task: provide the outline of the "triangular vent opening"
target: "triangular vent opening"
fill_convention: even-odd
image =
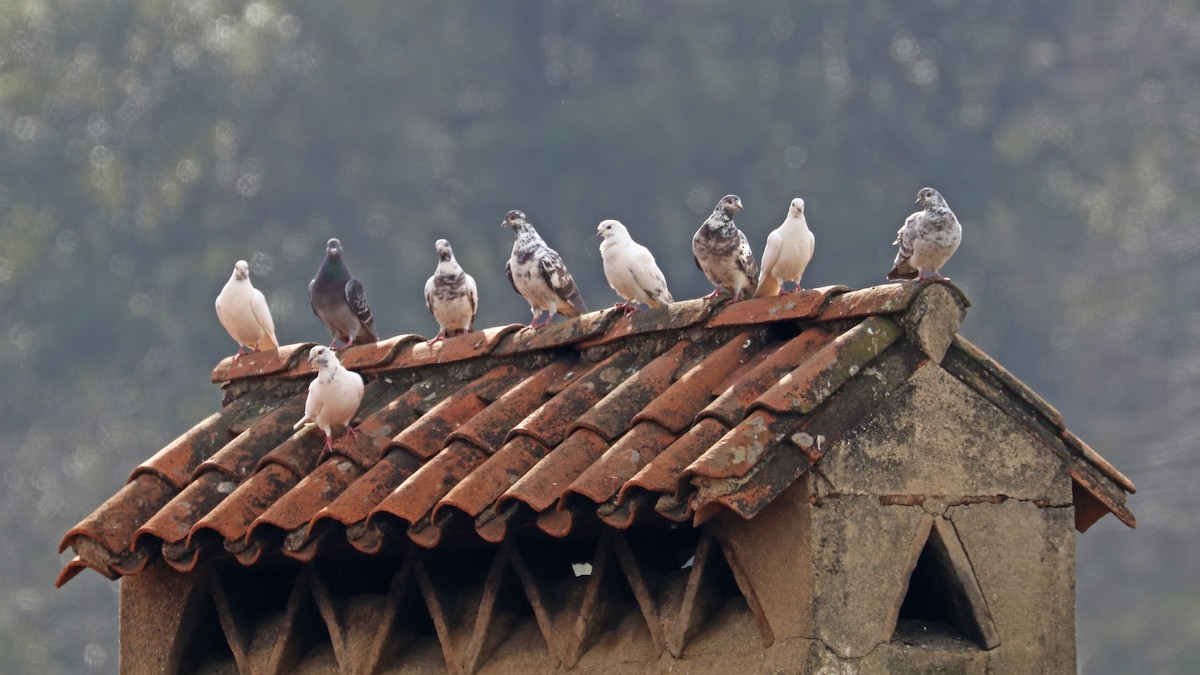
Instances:
[[[214,601],[206,589],[200,588],[194,594],[187,608],[177,644],[182,643],[182,648],[178,651],[177,668],[170,669],[180,673],[237,672],[237,667],[235,657],[223,631]]]
[[[932,643],[947,647],[990,649],[1000,644],[995,626],[965,552],[951,523],[938,517],[931,527],[910,575],[899,609],[892,640],[910,644],[928,645]]]

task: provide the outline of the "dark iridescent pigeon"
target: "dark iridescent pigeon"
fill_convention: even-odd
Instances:
[[[325,258],[308,288],[313,311],[334,337],[330,348],[339,341],[343,342],[342,348],[357,344],[370,343],[379,341],[373,323],[373,318],[366,300],[362,284],[350,274],[342,258],[342,247],[338,238],[328,240]]]
[[[916,201],[924,210],[910,215],[899,230],[893,244],[900,246],[893,267],[887,275],[888,279],[913,279],[924,280],[929,277],[949,280],[940,274],[939,270],[953,254],[961,243],[962,232],[960,223],[939,192],[932,188],[926,187],[920,190]]]
[[[713,212],[695,234],[692,243],[695,262],[705,275],[716,287],[705,299],[713,298],[723,289],[730,290],[734,300],[747,299],[753,296],[756,290],[758,273],[757,266],[746,236],[736,226],[733,220],[733,214],[743,209],[741,199],[735,195],[727,195],[718,202]]]
[[[514,210],[507,213],[501,226],[513,229],[516,236],[510,259],[506,264],[506,274],[513,287],[530,305],[533,318],[526,330],[549,324],[556,312],[570,319],[588,311],[579,291],[558,253],[547,245],[521,211]],[[546,321],[538,323],[542,312],[547,312]]]
[[[429,342],[434,343],[447,337],[451,337],[472,331],[477,307],[478,298],[476,282],[457,262],[449,242],[443,238],[435,241],[435,248],[440,259],[434,273],[425,283],[425,297],[427,305],[440,327],[439,333]]]

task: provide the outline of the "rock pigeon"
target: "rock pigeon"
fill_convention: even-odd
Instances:
[[[900,246],[893,267],[887,275],[888,279],[913,279],[924,280],[930,276],[937,279],[949,279],[940,274],[939,270],[953,254],[961,243],[962,232],[960,223],[938,191],[926,186],[919,191],[916,202],[923,210],[910,215],[899,230],[893,244]]]
[[[317,377],[311,382],[306,400],[304,416],[293,426],[295,430],[309,422],[319,427],[326,435],[325,452],[332,451],[333,427],[338,425],[345,426],[348,436],[358,433],[349,425],[363,398],[364,388],[362,376],[345,368],[331,349],[317,344],[310,350],[308,361],[316,363],[319,369]]]
[[[325,259],[308,287],[313,311],[334,337],[329,347],[336,350],[334,346],[340,339],[343,348],[356,344],[369,343],[378,341],[371,312],[366,300],[362,284],[350,274],[342,258],[343,249],[338,238],[328,240]]]
[[[506,274],[514,289],[530,304],[533,320],[525,329],[533,329],[550,323],[556,312],[570,319],[588,311],[576,285],[558,253],[549,247],[529,222],[523,212],[513,209],[507,213],[502,225],[513,229],[516,236],[510,259],[506,264]],[[539,323],[538,319],[543,312],[547,312],[546,320]]]
[[[425,297],[426,303],[440,327],[439,334],[428,343],[433,343],[443,339],[472,331],[476,313],[478,297],[476,282],[457,262],[449,242],[443,238],[435,241],[435,248],[440,259],[434,273],[425,283]]]
[[[239,346],[235,359],[242,356],[244,346],[252,352],[267,349],[274,349],[278,347],[273,321],[265,298],[262,292],[254,288],[250,280],[248,263],[244,260],[240,260],[235,263],[233,273],[216,298],[215,303],[216,313],[221,324]]]
[[[651,307],[660,307],[673,302],[664,276],[650,251],[644,246],[634,241],[629,234],[627,229],[620,221],[608,219],[601,222],[597,228],[597,236],[603,239],[599,248],[603,262],[604,273],[611,288],[627,302],[614,305],[629,314],[638,310],[638,303],[644,303]]]
[[[713,298],[723,289],[728,289],[732,294],[734,300],[751,298],[754,294],[757,283],[757,267],[746,236],[736,226],[733,220],[733,214],[744,209],[740,198],[735,195],[727,195],[718,202],[713,212],[694,235],[692,245],[695,262],[704,274],[716,287],[705,299]]]
[[[787,281],[794,282],[796,290],[800,290],[800,283],[802,276],[814,253],[815,241],[814,236],[808,228],[804,212],[805,204],[803,199],[797,197],[791,201],[787,216],[782,224],[769,235],[764,249],[758,287],[754,297],[766,297],[779,295]]]

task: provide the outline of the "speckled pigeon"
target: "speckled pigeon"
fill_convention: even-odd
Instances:
[[[727,195],[718,202],[712,213],[695,234],[692,241],[692,248],[697,266],[716,287],[705,299],[713,298],[723,289],[730,290],[734,300],[751,298],[756,290],[758,271],[747,237],[735,226],[733,214],[744,209],[741,200],[737,195]]]
[[[472,276],[466,273],[456,260],[450,244],[446,239],[440,239],[435,242],[435,248],[440,258],[434,273],[427,281],[424,288],[426,304],[440,327],[440,332],[428,343],[434,343],[447,337],[451,337],[472,331],[477,308],[478,296],[476,283]]]
[[[924,280],[929,277],[949,280],[938,272],[960,245],[962,235],[961,224],[938,191],[926,186],[919,191],[916,202],[923,210],[910,215],[899,230],[893,244],[899,246],[893,267],[887,275],[888,279],[913,279]]]
[[[372,314],[367,302],[362,284],[351,275],[342,257],[343,250],[339,240],[334,238],[328,241],[325,258],[308,288],[313,311],[334,337],[329,348],[336,349],[334,345],[339,341],[343,342],[342,347],[379,341],[374,327]]]
[[[311,382],[306,400],[304,416],[293,426],[295,430],[309,422],[319,427],[326,435],[325,452],[332,451],[333,426],[345,426],[347,434],[352,435],[357,433],[350,423],[363,398],[364,388],[362,376],[345,368],[331,349],[317,344],[310,350],[308,361],[316,363],[319,370],[316,378]]]
[[[652,307],[660,307],[673,302],[663,274],[650,251],[632,239],[626,227],[620,221],[608,219],[601,222],[597,228],[597,236],[603,239],[599,248],[603,262],[604,273],[609,284],[626,303],[617,303],[614,307],[622,309],[628,314],[637,311],[639,302]]]
[[[808,227],[804,211],[806,202],[798,197],[791,201],[787,215],[783,223],[768,236],[764,250],[758,288],[754,297],[767,297],[790,292],[782,289],[785,283],[794,282],[795,290],[800,290],[800,281],[814,253],[815,239]]]
[[[549,247],[530,223],[523,212],[513,209],[507,213],[501,226],[513,229],[516,236],[510,259],[506,264],[506,274],[513,287],[530,305],[533,319],[525,330],[537,328],[549,324],[556,312],[570,319],[587,311],[579,290],[558,253]],[[537,321],[543,312],[547,313],[545,321]]]
[[[215,303],[216,313],[221,324],[239,346],[234,358],[242,356],[244,346],[252,352],[267,349],[274,349],[278,347],[273,320],[263,293],[254,287],[250,281],[248,263],[244,260],[240,260],[235,263],[233,273],[216,298]]]

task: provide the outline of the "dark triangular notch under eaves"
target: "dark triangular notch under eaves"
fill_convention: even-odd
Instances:
[[[890,623],[892,640],[907,643],[926,643],[935,639],[964,640],[977,648],[991,649],[999,645],[999,637],[970,562],[952,523],[944,518],[927,516],[922,522],[910,551],[906,569],[907,581],[895,603]]]

